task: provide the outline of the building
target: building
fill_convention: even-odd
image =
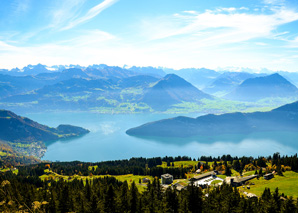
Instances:
[[[273,178],[274,177],[273,173],[269,173],[263,176],[265,180],[269,180]]]
[[[142,181],[142,183],[149,183],[151,181],[147,178],[143,178]]]
[[[189,180],[193,181],[196,181],[210,177],[216,178],[216,176],[218,173],[219,172],[215,170],[210,172],[209,172],[196,176],[195,176]]]
[[[245,195],[248,197],[246,198],[251,198],[258,197],[256,195],[252,193],[244,192],[244,196]]]
[[[181,191],[187,188],[187,187],[180,184],[181,183],[177,183],[173,185],[172,188],[176,187],[176,190]]]
[[[164,184],[169,184],[173,183],[173,176],[169,174],[165,174],[161,175],[161,183]]]
[[[246,181],[253,179],[258,176],[256,175],[249,175],[251,176],[240,177],[242,178],[238,177],[227,177],[225,180],[225,181],[227,184],[231,184],[233,186],[239,186],[243,185]]]

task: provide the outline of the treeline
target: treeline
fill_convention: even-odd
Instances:
[[[143,175],[147,175],[155,177],[159,177],[163,174],[168,173],[172,174],[175,179],[181,178],[185,178],[185,174],[189,172],[191,168],[175,167],[164,168],[162,167],[157,167],[157,165],[161,165],[161,160],[159,164],[159,160],[155,161],[152,159],[147,160],[147,162],[151,162],[151,166],[149,167],[142,158],[134,159],[118,161],[113,161],[98,163],[84,163],[76,161],[72,162],[67,162],[59,163],[57,162],[49,164],[44,163],[42,164],[28,166],[22,167],[18,167],[18,171],[20,176],[40,176],[45,174],[45,168],[50,168],[52,172],[62,175],[72,176],[73,175],[87,176],[94,175],[122,175],[126,174]]]
[[[237,188],[224,184],[212,190],[202,191],[202,189],[191,184],[186,189],[178,192],[175,187],[168,187],[166,190],[161,187],[159,179],[155,178],[153,182],[148,184],[148,186],[144,192],[140,193],[134,181],[130,186],[127,182],[120,182],[112,177],[99,178],[84,182],[76,179],[70,182],[64,180],[43,182],[37,177],[26,177],[13,175],[12,173],[0,174],[1,191],[0,189],[0,212],[49,212],[53,213],[58,212],[91,212],[123,213],[128,212],[134,213],[137,212],[171,212],[178,213],[191,212],[195,213],[204,212],[270,212],[297,212],[298,204],[292,198],[282,197],[277,188],[273,193],[268,189],[265,190],[260,198],[252,198],[248,199],[241,196]]]
[[[71,162],[64,162],[44,163],[35,165],[18,167],[20,175],[26,176],[43,175],[45,168],[49,168],[57,174],[70,176],[75,175],[81,175],[85,176],[94,175],[122,175],[126,174],[143,175],[148,175],[154,177],[160,177],[162,174],[169,173],[173,175],[175,179],[184,178],[187,173],[196,171],[197,169],[201,169],[202,171],[215,170],[221,171],[227,176],[231,175],[232,168],[241,174],[244,171],[258,171],[258,174],[262,175],[265,168],[265,173],[276,171],[281,175],[284,171],[289,170],[298,171],[298,161],[297,154],[293,156],[282,156],[278,153],[274,153],[273,156],[253,158],[254,157],[233,157],[229,155],[225,155],[216,158],[212,157],[203,157],[199,158],[200,162],[193,166],[185,167],[176,167],[174,162],[180,161],[193,160],[189,157],[184,156],[182,157],[166,157],[162,158],[158,157],[154,158],[132,158],[128,160],[121,160],[92,163],[86,163],[77,161]],[[167,162],[167,167],[165,168],[161,167],[162,162]]]

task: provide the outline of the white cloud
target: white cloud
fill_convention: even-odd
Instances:
[[[249,10],[249,8],[245,7],[241,7],[240,10]]]
[[[78,47],[83,46],[87,46],[89,45],[96,46],[100,45],[109,41],[115,40],[117,39],[116,36],[113,35],[103,31],[97,30],[92,30],[88,31],[85,31],[81,32],[79,36],[74,37],[68,40],[64,40],[59,42],[58,43],[62,45],[69,45]]]
[[[21,67],[30,64],[42,63],[47,65],[64,64],[78,64],[85,65],[103,63],[110,65],[116,65],[161,66],[178,68],[189,67],[206,67],[211,68],[231,66],[242,67],[250,67],[256,69],[260,67],[266,67],[272,70],[284,70],[297,71],[298,64],[297,58],[291,57],[293,53],[284,52],[280,49],[288,42],[292,48],[298,48],[298,38],[289,41],[287,37],[290,32],[279,31],[279,26],[298,19],[298,13],[291,9],[282,7],[266,13],[252,11],[248,13],[246,9],[236,8],[219,8],[222,10],[207,10],[202,13],[194,11],[184,11],[172,16],[163,16],[141,20],[141,28],[134,29],[133,33],[116,35],[98,30],[82,31],[78,30],[72,35],[63,40],[53,43],[44,43],[38,46],[28,45],[21,47],[15,47],[9,42],[0,42],[0,61],[3,68]],[[82,15],[78,9],[85,1],[79,0],[74,1],[73,6],[66,10],[67,4],[71,4],[71,0],[65,2],[64,9],[55,15],[53,21],[57,29],[74,27],[93,18],[116,1],[105,1],[105,5],[99,4]],[[269,41],[282,42],[277,48]]]
[[[269,44],[262,42],[255,42],[256,45],[263,46],[267,46]]]
[[[51,17],[52,19],[50,24],[49,27],[54,28],[60,28],[64,26],[71,20],[77,17],[81,7],[83,6],[86,0],[65,0],[63,1],[59,1],[56,5],[55,3],[54,8],[51,12],[50,10]]]
[[[77,18],[71,21],[68,25],[61,29],[64,30],[70,29],[80,24],[88,21],[96,16],[104,10],[112,5],[118,1],[116,0],[104,0],[104,1],[90,9],[85,15]]]
[[[13,5],[14,10],[13,12],[15,16],[18,15],[22,14],[20,13],[25,13],[29,10],[30,6],[31,0],[17,0],[12,2],[12,7]]]
[[[284,5],[285,1],[286,0],[264,0],[262,1],[266,4],[275,5]]]
[[[287,47],[292,48],[298,48],[298,36],[296,37],[292,40],[288,40],[288,44]]]
[[[245,41],[256,38],[267,38],[274,35],[273,31],[283,24],[289,23],[298,19],[298,13],[289,9],[284,8],[275,11],[273,14],[251,14],[236,12],[226,14],[219,11],[206,11],[200,14],[178,15],[170,17],[161,17],[154,20],[144,20],[141,25],[141,34],[150,40],[163,39],[180,36],[191,37],[196,36],[198,40],[216,40],[217,45],[221,42],[224,44],[229,43]],[[220,11],[236,11],[236,8],[221,8]]]
[[[230,12],[235,12],[237,9],[233,7],[229,7],[231,8],[219,8],[215,11],[221,12],[223,12],[221,11],[232,13]]]
[[[0,41],[0,51],[1,49],[0,53],[3,52],[12,51],[16,51],[20,48],[16,48],[18,47],[5,43],[7,42]]]
[[[197,14],[197,12],[195,11],[183,11],[184,13],[193,14]]]

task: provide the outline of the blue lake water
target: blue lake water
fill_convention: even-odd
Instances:
[[[142,138],[132,137],[125,134],[125,130],[148,122],[166,118],[174,117],[176,115],[170,114],[103,114],[84,112],[69,113],[54,113],[35,113],[23,115],[38,122],[52,127],[56,127],[60,124],[68,124],[80,126],[89,129],[90,133],[78,138],[63,140],[47,143],[47,151],[42,160],[61,161],[72,161],[77,160],[81,161],[94,162],[110,160],[125,159],[133,157],[156,157],[185,155],[197,158],[202,155],[213,156],[220,156],[224,154],[230,154],[233,156],[266,156],[271,155],[276,152],[286,155],[291,155],[298,152],[298,133],[277,132],[257,133],[246,135],[228,135],[192,138],[188,139],[158,138]],[[189,114],[185,116],[196,117],[199,114]]]

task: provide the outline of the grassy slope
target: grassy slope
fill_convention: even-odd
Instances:
[[[122,182],[127,181],[129,185],[133,182],[135,182],[137,187],[139,190],[140,191],[144,191],[147,185],[142,183],[143,184],[139,184],[139,180],[144,178],[148,178],[151,182],[153,181],[153,177],[149,176],[142,176],[130,174],[122,175],[98,175],[86,176],[74,175],[72,176],[60,175],[51,171],[47,169],[45,171],[47,174],[40,176],[41,180],[50,179],[52,178],[57,181],[61,178],[65,179],[63,180],[71,181],[75,179],[81,180],[81,179],[85,182],[86,179],[91,180],[95,178],[102,178],[106,176],[113,177]]]
[[[280,194],[281,193],[283,193],[288,196],[292,196],[297,199],[298,197],[298,173],[291,171],[286,171],[288,172],[284,172],[284,176],[281,176],[275,175],[275,177],[270,180],[265,180],[264,178],[254,179],[251,182],[255,183],[255,185],[250,185],[251,189],[245,189],[246,192],[248,192],[256,194],[257,196],[261,196],[265,188],[269,188],[272,193],[278,186]]]

